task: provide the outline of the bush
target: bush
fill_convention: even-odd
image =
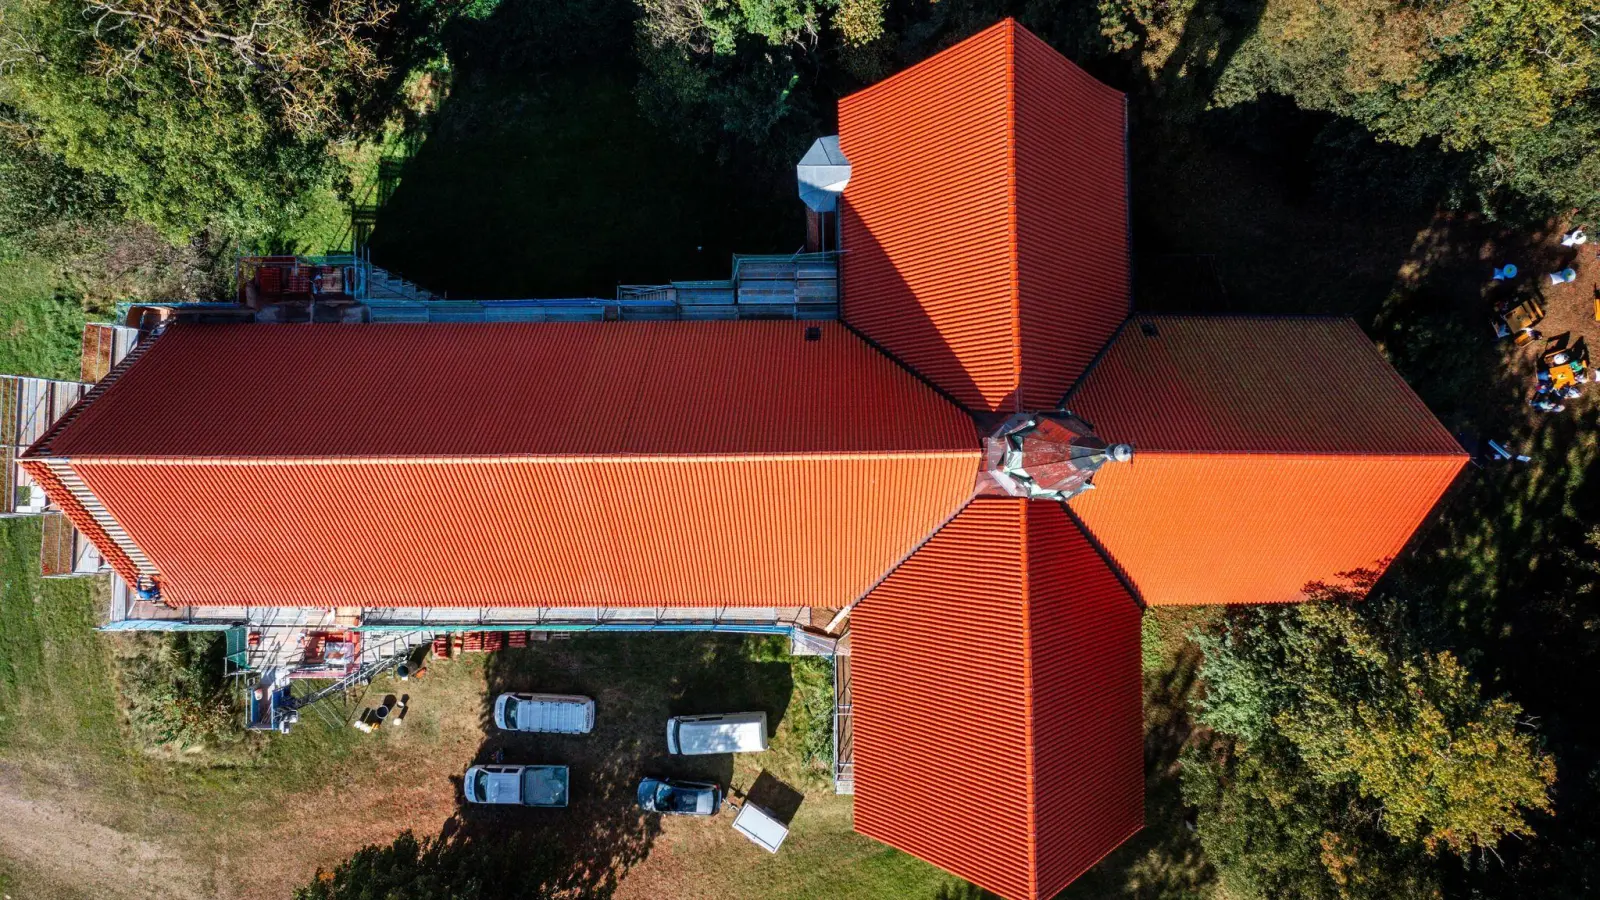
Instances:
[[[224,635],[213,632],[182,632],[130,642],[129,655],[122,657],[121,688],[132,731],[140,744],[148,749],[191,751],[231,744],[243,736],[242,719],[230,695],[223,668]]]
[[[66,164],[61,157],[43,150],[23,126],[0,127],[0,259],[11,257],[20,252],[38,250],[52,239],[49,232],[83,227],[112,218],[117,212],[114,194],[108,181],[88,175]],[[15,120],[15,112],[0,106],[0,126]]]
[[[750,659],[755,662],[786,664],[790,666],[793,685],[793,695],[785,717],[797,743],[801,764],[814,771],[832,774],[833,756],[833,717],[834,709],[833,662],[829,657],[813,656],[792,656],[789,652],[789,639],[781,636],[751,637],[747,651]]]

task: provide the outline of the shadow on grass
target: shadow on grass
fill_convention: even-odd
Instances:
[[[802,207],[788,182],[764,179],[723,168],[713,155],[693,152],[641,117],[635,102],[631,69],[589,65],[545,73],[464,73],[434,117],[426,141],[405,165],[389,202],[379,210],[371,243],[374,262],[433,290],[458,298],[610,297],[619,283],[660,283],[671,280],[728,278],[732,253],[787,253],[797,251],[804,239]]]
[[[473,763],[558,764],[570,767],[569,807],[555,810],[461,804],[438,840],[502,873],[508,886],[494,888],[489,897],[545,896],[538,891],[585,898],[611,897],[628,869],[645,858],[660,830],[660,818],[636,807],[636,786],[645,775],[712,781],[727,788],[734,772],[731,755],[673,756],[666,753],[665,726],[670,715],[704,712],[766,711],[772,729],[784,718],[793,686],[787,665],[752,661],[745,637],[687,634],[591,634],[534,643],[526,649],[510,649],[489,655],[485,669],[489,687],[482,712],[485,736]],[[586,736],[504,732],[492,725],[493,698],[507,691],[580,694],[596,700],[595,728]],[[454,789],[462,796],[459,776]]]
[[[786,825],[791,824],[804,801],[804,795],[778,779],[769,772],[762,770],[746,793],[745,800],[758,807]]]

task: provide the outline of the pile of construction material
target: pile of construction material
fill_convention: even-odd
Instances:
[[[534,642],[542,642],[552,638],[563,639],[569,636],[566,632],[526,631],[467,631],[435,636],[432,647],[433,653],[436,657],[449,658],[464,653],[495,652],[505,649],[521,649]]]

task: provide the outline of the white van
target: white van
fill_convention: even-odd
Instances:
[[[763,711],[738,713],[672,717],[667,723],[667,741],[669,752],[674,754],[693,755],[765,751],[768,747],[767,732],[767,717]]]
[[[595,718],[595,705],[593,700],[585,696],[529,693],[506,693],[497,697],[494,707],[494,719],[496,726],[504,730],[566,734],[587,734],[593,729]]]

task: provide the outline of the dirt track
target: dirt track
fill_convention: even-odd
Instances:
[[[161,898],[202,900],[216,895],[205,887],[212,877],[208,871],[196,867],[175,850],[149,840],[134,837],[88,819],[75,810],[31,796],[13,778],[0,779],[0,855],[52,884],[70,885],[84,896],[111,900]]]

